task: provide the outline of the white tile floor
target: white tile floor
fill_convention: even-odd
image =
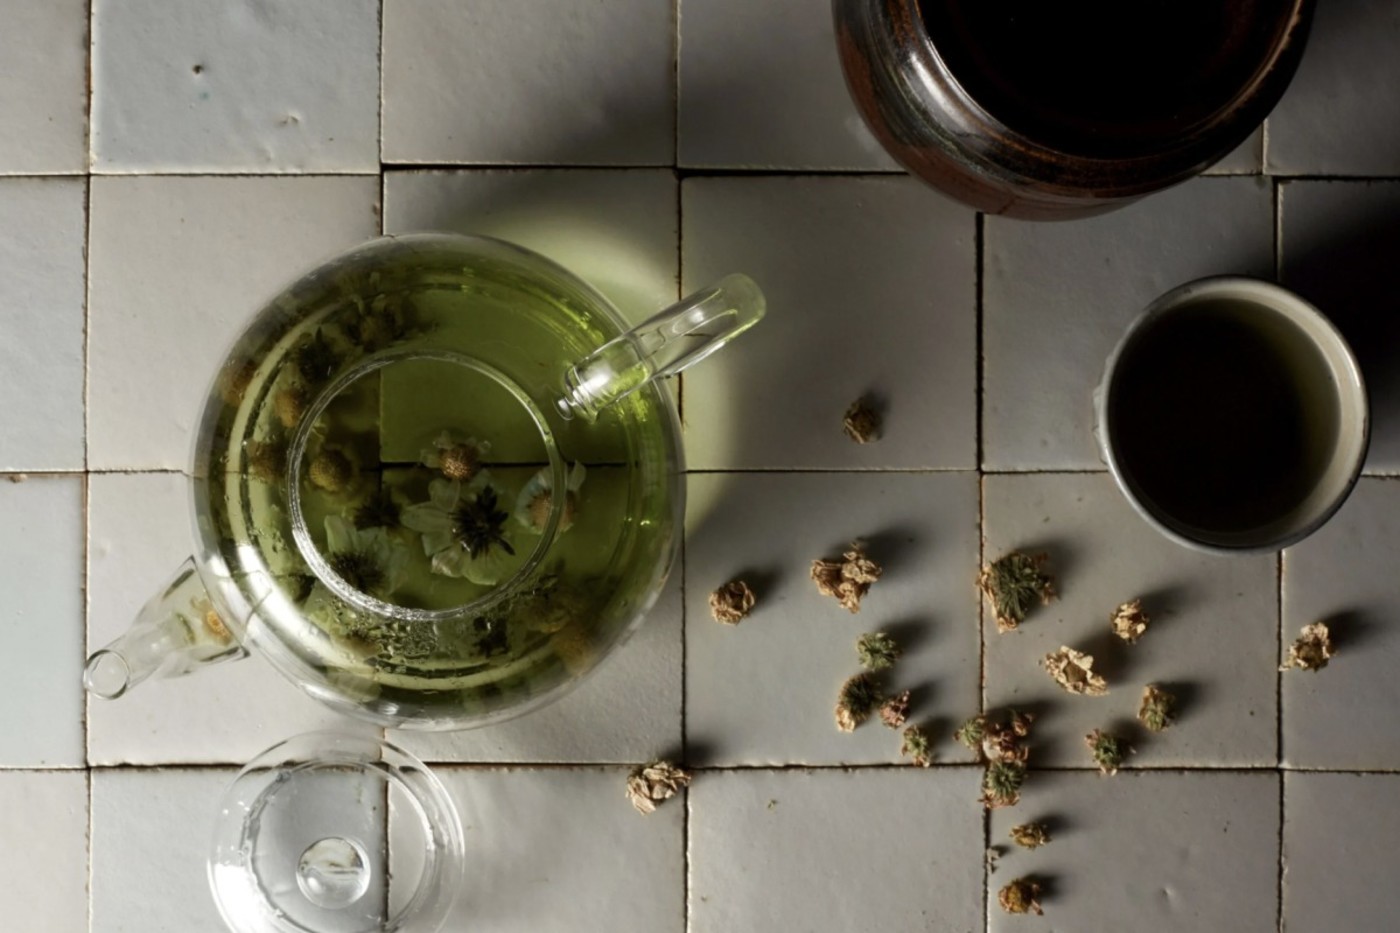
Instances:
[[[196,405],[229,338],[278,284],[323,256],[387,229],[452,228],[515,238],[579,270],[635,319],[728,271],[748,271],[768,290],[769,320],[681,385],[691,472],[686,557],[651,620],[591,682],[540,714],[474,733],[396,738],[434,764],[460,805],[477,870],[449,929],[729,933],[778,930],[1382,930],[1394,927],[1399,744],[1400,377],[1395,257],[1400,254],[1400,12],[1391,0],[1328,0],[1296,83],[1265,128],[1201,179],[1094,221],[1039,226],[979,217],[902,176],[861,125],[841,83],[826,0],[618,0],[608,3],[418,0],[12,1],[0,47],[0,472],[0,625],[11,689],[0,723],[0,928],[62,932],[218,930],[202,867],[215,800],[240,763],[291,733],[346,721],[312,703],[256,659],[144,688],[115,704],[85,703],[78,682],[86,647],[110,637],[190,549],[184,478]],[[1220,561],[1176,549],[1145,529],[1114,491],[1091,442],[1088,394],[1119,331],[1145,301],[1182,280],[1217,271],[1277,276],[1328,311],[1357,346],[1373,395],[1374,437],[1365,480],[1328,528],[1283,555]],[[895,676],[939,742],[931,770],[898,764],[897,735],[873,723],[844,736],[831,725],[835,688],[855,669],[854,638],[875,628],[901,635],[909,649]],[[979,772],[947,737],[957,719],[1015,703],[1041,713],[1034,772],[1019,807],[986,816],[976,802]],[[997,635],[970,585],[979,562],[1016,546],[1048,551],[1062,595],[1015,634]],[[814,594],[806,566],[862,535],[888,569],[856,617]],[[682,757],[699,770],[691,791],[646,819],[621,796],[627,766],[655,755]],[[1113,683],[1105,698],[1062,697],[1034,661],[1060,642],[1094,650]],[[1275,670],[1297,628],[1322,617],[1334,624],[1338,656],[1319,674]],[[1130,723],[1142,684],[1173,683],[1184,701],[1179,725],[1150,739]],[[1093,774],[1078,737],[1093,727],[1123,728],[1138,750],[1118,777]],[[707,591],[741,573],[760,588],[758,611],[735,629],[708,619]],[[1108,642],[1106,614],[1129,596],[1145,596],[1159,621],[1139,646]],[[1045,918],[1010,918],[996,908],[996,888],[1023,873],[1046,882]],[[861,448],[840,435],[844,405],[867,392],[886,413],[885,437]],[[1025,820],[1046,819],[1056,840],[1038,852],[1008,851],[988,876],[983,851]]]

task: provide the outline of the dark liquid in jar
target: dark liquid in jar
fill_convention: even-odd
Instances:
[[[1155,151],[1227,107],[1260,70],[1286,24],[1291,0],[930,0],[918,0],[926,31],[948,68],[971,97],[1006,126],[1052,148],[1075,155],[1114,158]]]

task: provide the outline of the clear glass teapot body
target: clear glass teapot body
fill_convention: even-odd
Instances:
[[[451,729],[481,724],[526,711],[562,693],[635,628],[660,592],[681,538],[684,492],[678,419],[667,389],[659,379],[709,354],[762,317],[763,299],[750,280],[734,275],[631,330],[603,296],[549,260],[501,241],[441,233],[379,239],[335,258],[293,284],[265,306],[234,346],[205,403],[191,471],[196,554],[121,640],[93,655],[85,677],[89,691],[115,697],[149,674],[172,674],[254,650],[311,695],[352,715],[400,728]]]

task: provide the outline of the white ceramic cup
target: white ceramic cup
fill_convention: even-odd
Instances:
[[[1265,281],[1241,277],[1212,277],[1184,284],[1157,298],[1129,327],[1107,361],[1104,377],[1094,393],[1095,431],[1102,457],[1127,500],[1148,523],[1176,542],[1202,551],[1227,554],[1271,552],[1298,542],[1324,524],[1345,501],[1360,474],[1369,440],[1368,400],[1360,369],[1346,340],[1320,311],[1288,290]],[[1296,463],[1264,458],[1258,490],[1238,480],[1249,474],[1242,457],[1233,480],[1238,497],[1222,496],[1219,475],[1233,469],[1229,459],[1201,456],[1218,437],[1230,451],[1249,450],[1249,394],[1237,379],[1233,391],[1212,399],[1213,386],[1202,387],[1201,373],[1220,372],[1222,361],[1231,358],[1262,377],[1242,383],[1246,390],[1268,384],[1286,390],[1262,395],[1266,402],[1285,394],[1296,401],[1308,418],[1282,422],[1299,449]],[[1246,337],[1238,344],[1200,339],[1193,345],[1186,325],[1200,334],[1229,333]],[[1182,364],[1162,368],[1161,392],[1153,397],[1152,363],[1164,360]],[[1274,482],[1287,482],[1291,495],[1272,501],[1262,498]],[[1213,493],[1189,498],[1197,480]],[[1151,424],[1171,423],[1159,442]],[[1239,435],[1222,430],[1221,424],[1239,424]],[[1191,435],[1195,425],[1214,425],[1201,431],[1200,439]],[[1326,429],[1302,431],[1303,420]],[[1177,463],[1174,458],[1185,449],[1192,451]],[[1269,347],[1282,347],[1276,360]],[[1283,364],[1285,349],[1294,363]],[[1162,340],[1175,341],[1167,351]],[[1257,491],[1261,499],[1246,502]]]

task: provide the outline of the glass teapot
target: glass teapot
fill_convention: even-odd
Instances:
[[[441,730],[481,724],[531,709],[560,694],[630,633],[659,594],[680,540],[684,493],[678,417],[662,380],[709,355],[762,318],[765,301],[754,282],[731,275],[630,330],[606,298],[549,259],[504,241],[446,233],[382,237],[332,259],[274,297],[239,338],[213,383],[195,439],[191,482],[196,552],[143,609],[128,633],[89,657],[83,683],[95,695],[115,699],[148,676],[172,676],[256,650],[310,695],[350,715],[393,727]]]

